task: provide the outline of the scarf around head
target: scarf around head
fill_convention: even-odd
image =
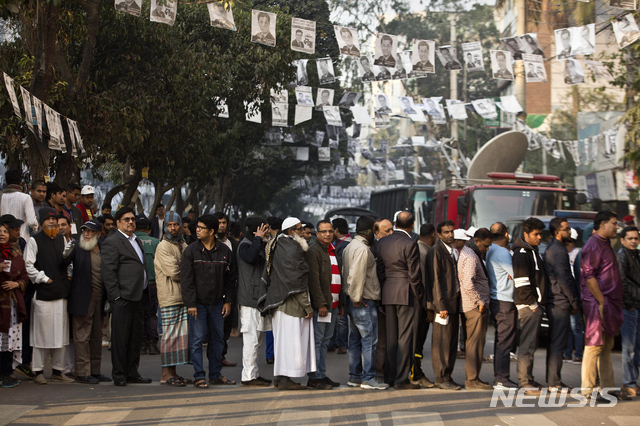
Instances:
[[[1,244],[0,245],[0,251],[3,259],[10,260],[13,258],[12,247],[13,249],[10,239],[7,243]],[[4,226],[10,233],[9,227],[5,224],[4,224],[0,226]]]
[[[182,230],[182,222],[181,218],[177,213],[173,211],[169,211],[165,216],[164,225],[164,230],[163,228],[164,234],[163,239],[167,239],[169,241],[177,244],[181,246],[184,241],[184,238]],[[178,223],[179,227],[178,235],[174,237],[168,232],[167,223],[174,222]]]

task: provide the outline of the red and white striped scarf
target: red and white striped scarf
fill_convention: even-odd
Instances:
[[[335,247],[332,243],[328,243],[327,247],[330,258],[332,271],[331,291],[332,297],[332,309],[338,307],[339,301],[339,297],[341,289],[341,278],[339,269],[337,259],[335,255]]]

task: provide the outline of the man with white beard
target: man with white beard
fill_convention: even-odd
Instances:
[[[313,310],[309,299],[308,284],[309,267],[304,257],[308,247],[306,240],[302,237],[303,227],[300,220],[291,216],[282,222],[282,231],[266,246],[266,262],[265,277],[270,283],[267,287],[261,284],[261,295],[258,302],[258,309],[263,313],[271,313],[275,348],[274,385],[281,390],[302,390],[307,388],[291,380],[292,377],[302,377],[316,370],[316,361],[314,331],[312,322]]]
[[[40,231],[30,238],[25,248],[24,255],[25,264],[28,275],[36,290],[32,304],[30,340],[30,344],[33,348],[32,370],[35,376],[35,382],[39,384],[46,384],[47,382],[43,374],[45,359],[50,351],[53,372],[51,380],[59,382],[72,382],[74,380],[61,373],[67,368],[67,347],[69,343],[67,304],[70,286],[66,270],[70,259],[63,259],[64,241],[62,235],[58,235],[58,215],[55,209],[50,207],[42,207],[39,212]]]
[[[75,355],[76,382],[86,384],[97,384],[102,381],[111,382],[110,378],[100,373],[102,349],[102,318],[103,306],[102,302],[103,286],[101,269],[102,263],[98,243],[98,239],[101,234],[102,226],[98,220],[92,218],[82,225],[78,245],[70,246],[65,251],[64,255],[72,260],[74,265],[74,270],[68,302],[68,311],[72,316],[72,326]]]

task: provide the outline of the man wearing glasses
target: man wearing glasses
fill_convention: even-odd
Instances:
[[[147,267],[141,241],[133,234],[136,229],[134,211],[131,207],[122,207],[116,213],[115,218],[117,231],[104,240],[101,249],[103,283],[112,307],[112,327],[111,342],[112,374],[115,386],[124,386],[128,383],[152,383],[151,379],[142,377],[138,371],[144,323],[144,315],[146,302],[143,298],[143,293],[148,285]]]
[[[572,273],[572,269],[566,246],[571,240],[571,227],[565,218],[556,217],[550,221],[549,228],[553,238],[546,249],[544,255],[545,267],[551,284],[548,291],[546,313],[549,320],[549,329],[550,340],[547,353],[547,380],[550,392],[566,386],[561,382],[561,371],[563,363],[562,356],[566,347],[570,330],[570,315],[576,314],[579,309],[579,300],[576,281]]]
[[[235,301],[237,272],[235,256],[229,247],[216,236],[219,226],[219,220],[213,215],[208,214],[199,217],[196,232],[198,240],[187,247],[183,254],[180,269],[181,290],[184,303],[190,316],[189,327],[191,358],[194,368],[194,386],[203,389],[208,388],[203,360],[203,343],[208,340],[207,357],[209,361],[209,385],[235,385],[235,382],[221,375],[222,355],[224,344],[224,320],[231,312],[231,306]]]

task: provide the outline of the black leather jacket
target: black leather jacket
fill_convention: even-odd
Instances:
[[[623,307],[628,310],[633,308],[640,309],[640,254],[636,249],[636,253],[633,253],[632,250],[622,247],[619,251],[617,256],[619,267],[624,289]]]

